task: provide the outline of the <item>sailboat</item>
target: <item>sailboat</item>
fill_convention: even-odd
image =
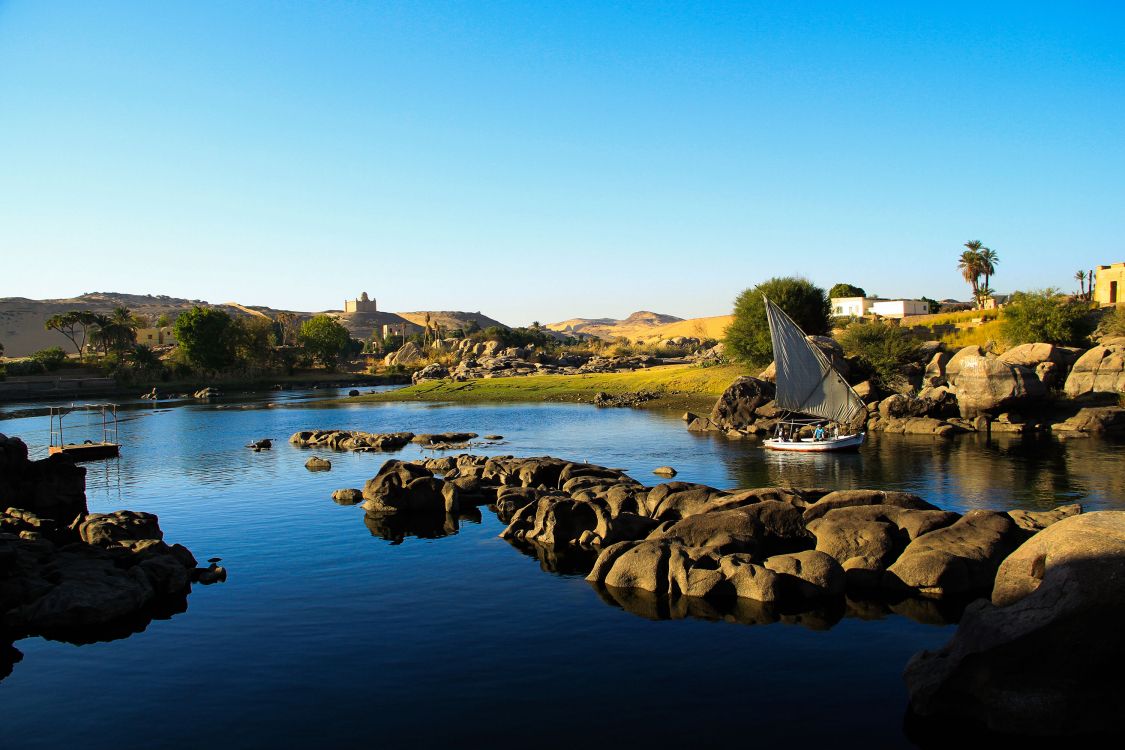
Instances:
[[[832,365],[823,352],[808,340],[805,334],[785,312],[763,296],[772,340],[776,370],[776,406],[786,413],[779,421],[774,436],[764,441],[766,449],[805,452],[820,452],[857,449],[864,443],[865,433],[861,430],[867,414],[865,403]],[[811,427],[812,436],[801,437]]]

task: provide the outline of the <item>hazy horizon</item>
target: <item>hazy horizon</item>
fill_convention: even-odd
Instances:
[[[9,260],[0,279],[0,297],[64,298],[98,290],[308,310],[334,309],[365,290],[387,310],[476,310],[512,325],[653,311],[686,318],[727,314],[737,292],[771,276],[799,274],[824,287],[846,281],[883,296],[968,298],[955,266],[963,242],[977,238],[1000,253],[996,291],[1056,286],[1071,290],[1075,271],[1123,260],[1124,206],[1125,5],[1016,3],[873,7],[864,3],[706,5],[458,3],[151,5],[128,3],[40,3],[0,0],[0,150],[6,178],[0,182],[0,251]]]

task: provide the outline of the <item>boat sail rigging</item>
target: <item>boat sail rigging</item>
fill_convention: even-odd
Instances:
[[[763,297],[772,340],[776,373],[776,406],[787,411],[804,414],[859,429],[867,413],[864,402],[832,365],[824,353],[807,339],[804,333],[784,311],[767,298]],[[799,448],[787,441],[769,440],[766,446],[777,449],[813,449],[809,442]],[[824,449],[832,449],[834,440],[819,441]],[[862,434],[852,436],[862,443]]]

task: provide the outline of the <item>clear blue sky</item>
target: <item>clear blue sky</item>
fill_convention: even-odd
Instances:
[[[388,310],[478,309],[513,324],[652,309],[685,317],[727,313],[737,291],[776,274],[802,274],[825,286],[844,280],[884,295],[966,297],[954,265],[962,242],[978,238],[999,252],[998,291],[1054,285],[1072,288],[1074,271],[1125,257],[1125,3],[1010,3],[308,2],[121,3],[0,1],[0,296],[59,297],[90,291],[128,291],[305,309],[328,309],[366,289]]]

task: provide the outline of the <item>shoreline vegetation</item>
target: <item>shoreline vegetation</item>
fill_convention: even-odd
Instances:
[[[653,393],[656,397],[643,403],[640,408],[659,409],[710,410],[715,402],[738,377],[749,374],[743,365],[727,364],[705,367],[689,364],[655,366],[634,371],[571,375],[534,375],[515,377],[477,379],[459,382],[448,379],[422,382],[402,389],[350,398],[348,402],[410,402],[505,403],[593,403],[598,393],[620,396],[644,391]]]

